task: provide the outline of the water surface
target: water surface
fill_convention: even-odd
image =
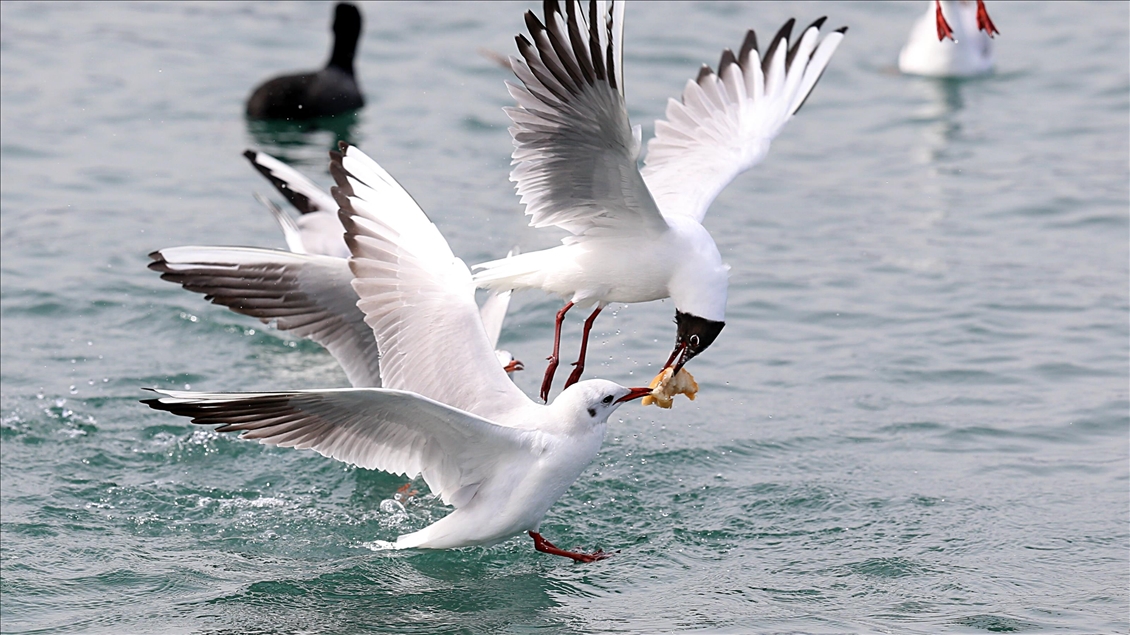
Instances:
[[[247,390],[346,386],[345,377],[325,351],[204,302],[146,270],[148,251],[186,243],[284,247],[281,235],[250,194],[270,190],[239,154],[249,146],[281,156],[327,185],[326,150],[341,136],[362,146],[409,189],[467,263],[552,245],[559,235],[527,228],[509,179],[505,73],[475,51],[481,47],[510,54],[525,4],[369,4],[357,68],[370,104],[352,120],[306,132],[246,124],[241,105],[255,83],[277,72],[317,67],[327,55],[330,7],[322,4],[2,4],[0,26],[0,210],[2,214],[0,629],[6,633],[131,632],[619,632],[1126,632],[1130,627],[1128,455],[1130,359],[1130,11],[1125,4],[990,4],[1000,34],[996,75],[964,83],[908,78],[892,70],[898,49],[923,3],[636,4],[627,9],[625,72],[630,113],[648,138],[670,95],[753,26],[765,39],[790,15],[851,29],[813,96],[757,168],[739,178],[718,199],[705,220],[732,270],[726,330],[692,366],[702,393],[670,411],[631,406],[617,412],[601,455],[547,516],[542,532],[561,546],[620,550],[617,557],[586,567],[533,552],[528,539],[447,552],[373,552],[370,545],[425,525],[446,511],[426,497],[402,511],[387,504],[402,479],[213,433],[138,404],[142,387]],[[670,302],[610,309],[596,324],[588,372],[627,384],[648,380],[666,356],[674,334]],[[519,385],[534,395],[560,300],[533,292],[516,295],[502,344],[528,363]],[[565,358],[574,354],[582,319],[574,317],[565,331]]]

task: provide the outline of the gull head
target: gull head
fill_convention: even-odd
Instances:
[[[567,388],[555,399],[550,407],[561,412],[579,428],[586,429],[605,423],[610,415],[621,405],[629,401],[643,397],[651,393],[651,387],[641,387],[629,388],[607,380],[593,379],[578,382]]]
[[[675,320],[677,327],[677,332],[675,346],[664,368],[672,367],[677,374],[684,364],[710,346],[717,337],[725,325],[724,321],[707,319],[677,309]]]
[[[496,356],[500,364],[508,375],[516,371],[524,370],[524,366],[522,362],[513,357],[513,355],[508,351],[499,349],[495,351]]]

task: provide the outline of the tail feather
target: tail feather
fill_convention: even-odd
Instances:
[[[507,291],[526,288],[544,288],[547,272],[552,270],[551,263],[554,248],[515,255],[502,259],[474,265],[474,282],[478,287],[499,291]]]

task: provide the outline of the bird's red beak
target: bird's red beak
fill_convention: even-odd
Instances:
[[[504,367],[505,372],[510,373],[518,371],[524,370],[524,365],[520,360],[514,359]]]
[[[617,403],[622,403],[647,396],[651,393],[653,389],[649,387],[634,387],[629,389],[630,391],[627,395],[617,400]]]

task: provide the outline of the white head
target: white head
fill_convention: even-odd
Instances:
[[[568,426],[582,430],[586,430],[605,423],[610,415],[623,403],[650,394],[651,388],[645,387],[629,388],[607,380],[593,379],[579,382],[565,389],[549,407],[561,413]]]
[[[519,360],[515,359],[509,351],[499,349],[495,351],[496,357],[501,365],[508,375],[516,371],[524,370],[524,364]]]

